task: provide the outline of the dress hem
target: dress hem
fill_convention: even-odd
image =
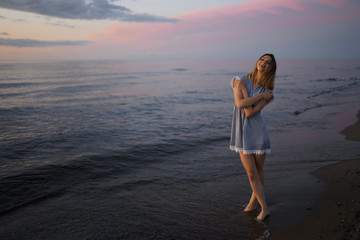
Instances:
[[[256,154],[261,155],[267,153],[271,153],[271,149],[257,150],[245,150],[241,148],[238,148],[234,146],[230,146],[230,150],[232,150],[236,152],[241,152],[246,155]]]

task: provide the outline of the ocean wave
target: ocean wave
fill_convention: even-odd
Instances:
[[[44,166],[25,168],[12,175],[3,177],[0,182],[0,215],[6,214],[17,209],[46,200],[53,197],[57,197],[69,192],[76,185],[91,181],[114,177],[130,173],[135,174],[135,172],[141,169],[146,168],[153,164],[168,160],[169,157],[173,158],[177,155],[188,151],[192,151],[206,145],[228,140],[228,137],[222,136],[220,137],[212,137],[193,141],[181,140],[171,140],[167,143],[157,144],[151,144],[132,147],[122,151],[111,151],[101,154],[84,153],[67,160],[55,162]],[[156,179],[138,180],[135,179],[122,183],[121,188],[128,189],[146,184],[153,183]],[[20,155],[24,154],[24,151],[37,151],[33,144],[43,147],[43,144],[52,144],[45,141],[34,143],[23,150]],[[170,182],[157,179],[157,181],[163,184]],[[182,182],[186,181],[182,178]]]
[[[126,173],[132,170],[135,165],[143,165],[145,162],[140,159],[129,156],[121,156],[115,155],[105,156],[94,155],[90,156],[85,156],[58,165],[53,164],[24,170],[15,175],[5,177],[0,180],[0,215],[6,214],[10,212],[29,205],[68,193],[76,185],[102,178],[108,177],[115,174],[117,175]]]

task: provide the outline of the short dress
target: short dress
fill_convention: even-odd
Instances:
[[[233,115],[231,132],[230,145],[230,149],[237,152],[241,152],[244,154],[262,154],[271,152],[269,135],[266,124],[260,112],[253,116],[247,118],[245,114],[244,109],[238,109],[234,104]],[[248,97],[254,96],[266,91],[272,91],[269,89],[265,89],[261,84],[253,90],[253,83],[245,76],[241,76],[244,82],[248,92]],[[234,79],[231,82],[231,87],[234,88]]]

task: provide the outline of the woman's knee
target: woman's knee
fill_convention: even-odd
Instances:
[[[257,174],[260,176],[264,174],[264,169],[262,168],[257,168]]]
[[[259,179],[259,177],[258,172],[254,171],[250,171],[246,174],[248,174],[249,181],[252,182],[257,181],[255,180]]]

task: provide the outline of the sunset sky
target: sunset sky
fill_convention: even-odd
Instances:
[[[199,0],[184,0],[178,1],[158,0],[0,0],[0,60],[85,59],[212,59],[220,58],[241,59],[251,59],[265,52],[270,52],[283,59],[294,58],[312,58],[359,59],[360,51],[360,1],[356,0]]]

